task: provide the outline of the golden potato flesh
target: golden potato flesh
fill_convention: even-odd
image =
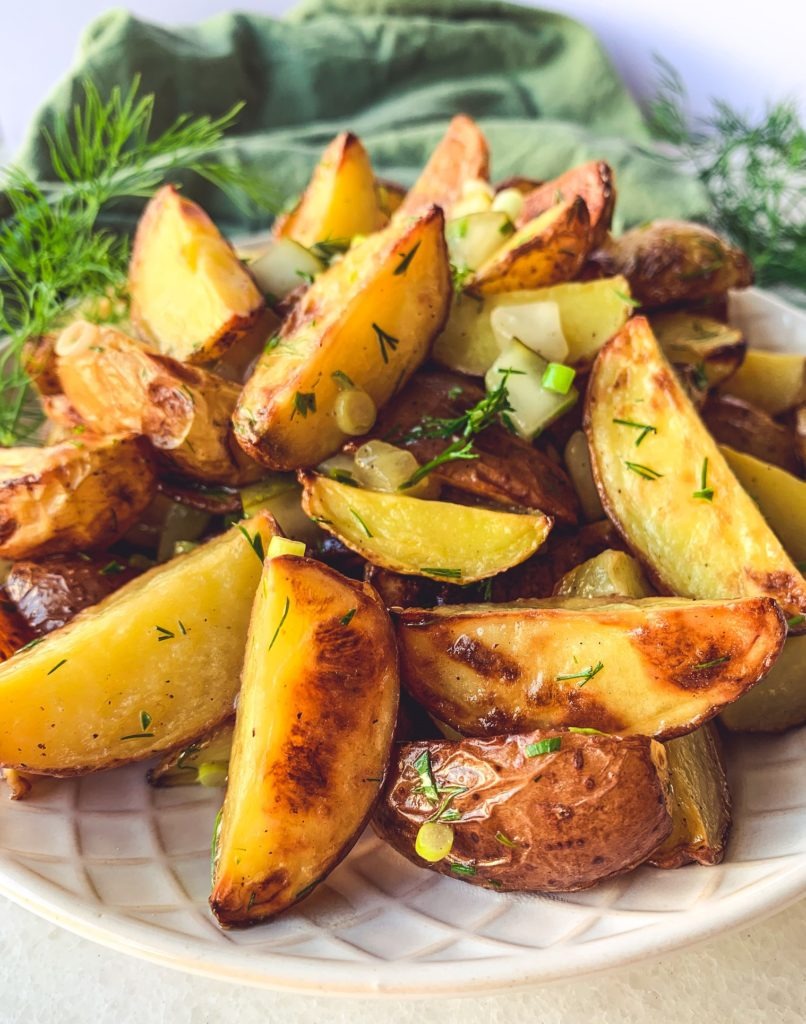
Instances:
[[[591,246],[597,246],[603,243],[610,227],[616,200],[616,194],[612,169],[605,161],[591,161],[575,167],[554,179],[543,183],[526,193],[521,213],[516,222],[517,228],[523,226],[546,211],[560,200],[567,201],[579,197],[584,201],[590,216]]]
[[[663,745],[643,736],[619,737],[543,730],[487,739],[409,743],[399,746],[372,823],[378,834],[411,862],[457,879],[496,890],[535,892],[568,892],[583,889],[639,865],[669,836],[672,822],[667,804],[668,773]],[[435,862],[423,860],[414,849],[420,826],[440,816],[455,832],[450,854]]]
[[[343,259],[318,276],[300,300],[270,349],[263,354],[243,391],[234,415],[235,435],[246,452],[269,467],[285,470],[314,466],[338,449],[349,436],[339,426],[335,411],[345,380],[368,393],[379,408],[403,385],[428,354],[431,342],[446,318],[451,296],[450,273],[441,212],[434,206],[415,221],[396,222],[349,251]]]
[[[668,761],[673,825],[672,833],[648,860],[655,867],[671,869],[693,862],[708,865],[719,864],[723,859],[731,823],[731,799],[717,731],[710,723],[684,736],[674,739],[664,745]]]
[[[659,220],[634,228],[615,239],[609,239],[603,249],[594,254],[594,261],[605,275],[622,274],[629,280],[633,297],[643,306],[654,308],[680,302],[694,302],[722,294],[731,288],[741,288],[752,284],[753,272],[748,257],[716,233],[700,224],[669,220]]]
[[[635,318],[599,352],[588,387],[585,421],[595,479],[607,513],[655,579],[666,590],[689,598],[726,599],[763,595],[776,599],[789,617],[806,613],[806,583],[750,497],[745,493],[683,391],[644,318]]]
[[[723,393],[743,400],[774,416],[784,412],[806,402],[806,356],[796,353],[769,352],[758,349],[749,349],[740,368],[722,387]]]
[[[672,363],[693,367],[703,374],[708,385],[713,386],[720,384],[736,372],[745,356],[748,344],[741,331],[710,317],[684,312],[658,313],[651,318],[652,329],[668,360]]]
[[[305,476],[304,481],[303,508],[318,524],[372,564],[406,575],[418,575],[454,584],[464,584],[487,578],[524,561],[545,541],[553,521],[541,513],[513,513],[438,501],[428,501],[395,493],[386,493],[359,489],[322,476]]]
[[[257,548],[264,551],[275,529],[273,519],[262,514],[244,524],[248,539],[237,526],[189,553],[144,574],[0,666],[0,765],[40,774],[69,775],[109,768],[182,746],[208,732],[230,714],[237,691],[251,606],[262,568]]]
[[[149,349],[113,327],[79,321],[67,328],[57,342],[57,369],[64,393],[85,422],[98,432],[127,431],[144,435],[158,452],[161,459],[174,472],[203,482],[237,485],[255,481],[265,470],[246,456],[232,435],[231,416],[241,390],[237,385],[199,367],[190,366]]]
[[[325,150],[302,197],[292,211],[275,222],[273,232],[276,237],[287,237],[309,248],[318,242],[333,241],[348,244],[355,235],[372,233],[383,227],[388,219],[381,209],[370,159],[360,140],[354,134],[345,132],[337,136]]]
[[[105,547],[117,540],[132,526],[150,503],[156,492],[156,477],[143,440],[129,436],[92,437],[83,433],[71,440],[46,448],[21,447],[0,449],[0,557],[16,560],[54,553]]]
[[[165,354],[186,362],[208,362],[218,357],[254,325],[264,306],[264,299],[252,279],[208,216],[197,204],[181,196],[173,186],[167,185],[160,189],[148,203],[137,227],[129,275],[132,320],[139,332]]]
[[[486,139],[478,125],[468,116],[460,114],[453,118],[445,134],[434,150],[420,177],[408,192],[394,214],[397,219],[420,215],[433,204],[442,208],[448,217],[454,203],[460,198],[465,184],[480,179],[487,181],[489,174],[489,151]]]
[[[243,926],[273,917],[309,893],[350,849],[362,831],[385,775],[396,721],[399,691],[394,639],[388,617],[374,591],[313,560],[285,555],[268,559],[253,610],[237,712],[227,791],[215,848],[211,908],[224,926]]]
[[[721,602],[664,598],[597,600],[578,598],[551,598],[508,605],[448,606],[431,610],[409,609],[395,614],[403,681],[408,691],[430,712],[465,735],[484,735],[558,726],[594,727],[603,731],[668,738],[690,731],[748,690],[770,670],[783,646],[787,626],[775,602],[768,598]]]
[[[590,248],[589,215],[584,201],[578,197],[570,201],[559,203],[519,229],[484,263],[465,282],[465,290],[480,296],[544,287],[571,280],[580,269]]]

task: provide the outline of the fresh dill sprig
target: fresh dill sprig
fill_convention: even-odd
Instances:
[[[768,105],[762,117],[753,119],[723,101],[714,101],[711,115],[690,120],[687,110],[687,92],[680,76],[669,63],[656,56],[659,72],[657,95],[650,108],[650,123],[656,135],[677,147],[677,159],[692,166],[706,190],[712,205],[714,226],[745,251],[755,268],[757,281],[762,284],[790,284],[802,288],[806,273],[806,130],[796,103],[788,101]]]
[[[119,199],[149,197],[159,185],[178,172],[193,172],[226,191],[234,201],[274,209],[274,198],[266,184],[250,173],[221,162],[224,133],[233,125],[242,105],[237,105],[219,118],[182,116],[155,138],[150,138],[155,96],[139,94],[139,78],[135,77],[127,92],[115,87],[105,101],[91,80],[83,84],[83,103],[75,105],[71,117],[61,119],[42,131],[56,180],[39,183],[15,166],[0,172],[0,186],[7,211],[0,225],[0,334],[9,337],[0,354],[0,445],[5,446],[32,440],[41,418],[29,392],[30,380],[22,359],[25,342],[48,331],[66,309],[90,297],[121,292],[125,285],[129,253],[129,241],[99,226],[99,215]]]

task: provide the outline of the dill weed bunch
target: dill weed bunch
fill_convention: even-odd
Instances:
[[[806,284],[806,132],[796,103],[787,101],[768,106],[760,118],[753,120],[723,101],[714,101],[711,115],[690,121],[687,112],[687,93],[678,72],[666,62],[656,57],[660,72],[657,95],[650,107],[650,123],[656,135],[676,147],[676,159],[689,165],[707,190],[713,209],[712,223],[748,254],[755,268],[757,281],[764,285],[788,284],[803,289]]]

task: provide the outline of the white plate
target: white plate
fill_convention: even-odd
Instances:
[[[683,946],[780,909],[806,892],[806,727],[778,737],[731,739],[728,752],[736,819],[726,861],[718,867],[689,866],[673,872],[644,868],[583,893],[558,898],[502,896],[414,867],[369,833],[308,901],[276,922],[245,931],[221,932],[207,910],[210,835],[221,792],[190,788],[156,791],[145,785],[143,766],[68,781],[42,780],[30,800],[14,804],[0,799],[0,892],[37,913],[110,947],[190,971],[249,984],[311,992],[427,994],[486,992],[597,970]],[[753,343],[806,352],[806,314],[752,289],[734,298],[731,317],[748,329]]]

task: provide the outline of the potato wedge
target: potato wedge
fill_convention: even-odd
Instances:
[[[595,478],[607,513],[660,586],[682,596],[706,599],[732,598],[765,595],[775,598],[790,617],[806,612],[806,583],[752,501],[744,492],[682,390],[644,318],[634,318],[600,352],[593,369],[587,395],[585,422]]]
[[[253,457],[275,470],[314,466],[338,449],[348,436],[340,427],[334,412],[344,376],[368,393],[379,408],[405,383],[427,355],[433,338],[447,317],[451,294],[450,275],[441,212],[434,206],[417,220],[397,222],[349,251],[342,260],[320,275],[302,298],[277,337],[277,344],[262,356],[245,387],[234,414],[234,428],[240,445]]]
[[[557,204],[516,231],[497,252],[468,277],[464,286],[469,293],[482,296],[548,286],[571,280],[580,269],[590,249],[589,215],[583,199],[577,198]]]
[[[703,405],[701,416],[711,435],[719,444],[747,454],[794,474],[799,472],[799,461],[796,454],[792,431],[760,409],[728,394],[711,393]]]
[[[286,555],[268,559],[252,615],[229,769],[229,780],[214,852],[211,908],[224,926],[243,926],[273,917],[307,895],[348,852],[363,830],[386,773],[397,715],[399,688],[394,638],[388,617],[375,592],[310,559]]]
[[[264,307],[264,299],[250,276],[206,213],[194,202],[181,196],[173,186],[165,185],[151,198],[141,217],[136,232],[129,275],[132,320],[138,331],[163,353],[185,362],[208,362],[217,358],[252,328]]]
[[[654,592],[646,579],[639,563],[625,552],[608,549],[579,565],[562,577],[555,586],[554,594],[559,597],[599,598],[604,597],[610,598],[621,597],[634,598],[651,596]]]
[[[474,120],[466,115],[460,113],[452,119],[445,134],[434,150],[422,173],[396,210],[395,218],[400,219],[412,216],[420,216],[433,205],[440,206],[448,218],[451,214],[451,207],[460,197],[465,184],[476,179],[489,180],[489,152],[487,142],[481,130]]]
[[[718,295],[732,288],[745,287],[753,283],[753,272],[748,258],[716,233],[700,224],[670,220],[659,220],[634,228],[617,238],[608,240],[604,247],[592,255],[592,261],[604,275],[622,274],[629,280],[633,297],[645,307],[655,308],[681,302],[691,303]]]
[[[428,501],[399,494],[362,490],[321,476],[303,475],[303,508],[317,523],[371,563],[405,575],[416,575],[462,585],[490,577],[525,560],[544,542],[553,521],[542,513],[512,513],[437,501]]]
[[[261,515],[245,524],[248,539],[237,526],[191,552],[140,576],[31,647],[0,665],[0,700],[4,709],[0,725],[0,765],[33,773],[66,776],[109,768],[182,746],[210,730],[230,715],[237,690],[251,605],[260,575],[260,559],[255,549],[266,546],[276,527],[270,517]]]
[[[167,467],[176,473],[206,482],[236,485],[254,481],[264,474],[264,469],[245,454],[233,438],[231,416],[240,393],[239,387],[200,367],[189,366],[147,348],[115,328],[78,321],[66,329],[57,341],[58,372],[65,394],[85,422],[96,431],[130,432],[144,435]]]
[[[63,552],[106,547],[121,537],[148,506],[156,492],[156,477],[143,440],[129,436],[111,436],[102,438],[84,436],[45,448],[21,447],[0,449],[0,557],[16,560]]]
[[[723,859],[731,823],[731,801],[718,733],[710,723],[690,733],[665,744],[669,773],[673,827],[671,834],[649,859],[649,863],[659,868],[674,869],[693,862],[706,865],[719,864]]]
[[[719,720],[732,732],[748,732],[777,733],[806,723],[806,635],[789,635],[781,654],[769,673],[758,685],[736,702],[723,710]]]
[[[558,306],[562,330],[569,347],[568,363],[584,365],[592,361],[600,347],[624,326],[632,311],[628,282],[622,276],[582,282],[569,282],[534,290],[506,292],[481,299],[465,295],[457,296],[444,329],[435,340],[433,358],[446,367],[465,374],[483,376],[501,352],[501,345],[492,327],[491,318],[493,310],[499,307],[537,302],[554,302]]]
[[[585,202],[590,218],[590,238],[592,247],[599,247],[605,240],[610,228],[616,200],[616,193],[612,169],[605,161],[591,161],[575,167],[554,179],[543,183],[525,195],[522,211],[516,223],[516,227],[522,227],[560,201],[567,201],[579,196]]]
[[[749,403],[774,416],[784,412],[806,402],[806,356],[794,353],[769,352],[757,349],[749,349],[740,368],[722,387],[722,392]]]
[[[375,178],[375,186],[379,204],[382,211],[387,217],[391,217],[400,206],[406,196],[407,190],[403,185],[385,178]]]
[[[309,248],[318,242],[337,240],[346,244],[356,235],[370,234],[384,227],[388,220],[381,208],[369,155],[357,136],[349,132],[342,132],[329,144],[313,172],[310,182],[298,203],[288,214],[276,219],[272,233],[277,237],[287,237]]]
[[[394,763],[373,818],[375,831],[411,862],[470,883],[502,891],[567,892],[588,888],[597,882],[634,868],[670,834],[672,822],[667,803],[668,770],[663,746],[648,738],[538,731],[483,740],[417,742],[398,746]],[[414,849],[419,827],[438,813],[445,794],[455,794],[449,804],[454,838],[450,854],[435,863],[423,860]]]
[[[180,750],[165,755],[156,766],[147,772],[147,783],[157,788],[191,785],[202,785],[214,788],[225,785],[229,767],[234,729],[234,716],[222,723],[206,735]]]
[[[571,482],[558,464],[531,444],[511,434],[503,428],[493,425],[475,436],[473,444],[476,459],[451,461],[438,466],[430,476],[453,488],[483,500],[506,506],[540,510],[562,522],[574,524],[578,521],[578,503]],[[453,374],[426,371],[418,373],[400,393],[384,408],[370,436],[386,439],[411,451],[421,465],[433,459],[446,448],[451,439],[411,437],[410,432],[428,418],[454,419],[483,399],[485,392],[475,382]]]
[[[650,319],[652,329],[668,360],[674,364],[695,367],[703,374],[708,385],[717,386],[735,373],[741,364],[747,349],[747,343],[741,331],[711,317],[685,312],[658,313]]]
[[[725,602],[694,602],[677,598],[615,599],[551,598],[508,605],[465,605],[426,610],[410,609],[395,613],[403,682],[409,692],[431,713],[465,735],[483,736],[557,726],[594,727],[607,732],[647,735],[664,740],[690,731],[746,692],[768,672],[783,647],[787,627],[777,604],[767,597]]]

